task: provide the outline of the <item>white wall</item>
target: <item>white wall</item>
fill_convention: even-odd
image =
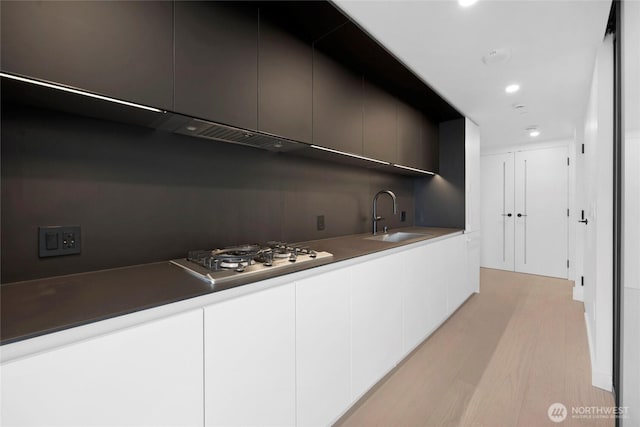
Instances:
[[[623,152],[623,179],[622,270],[623,292],[622,347],[622,406],[628,407],[628,418],[622,420],[623,427],[640,426],[640,270],[640,181],[640,1],[623,1],[622,6],[622,44],[623,78],[622,82],[624,121]]]
[[[578,172],[582,175],[577,177],[583,197],[579,209],[585,209],[586,218],[589,222],[584,231],[584,267],[583,274],[585,278],[584,301],[592,367],[592,384],[606,390],[612,391],[612,326],[613,306],[612,302],[613,212],[613,48],[611,36],[608,36],[598,50],[588,105],[585,117],[583,139],[585,146],[585,152],[578,161],[584,162]]]

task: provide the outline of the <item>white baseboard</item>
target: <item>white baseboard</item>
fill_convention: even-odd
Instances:
[[[592,385],[599,388],[612,393],[612,376],[606,373],[602,372],[592,369]]]
[[[577,286],[577,285],[573,287],[573,300],[576,301],[584,302],[584,288],[581,286]]]
[[[593,344],[590,325],[587,313],[585,312],[584,314],[587,334],[590,358],[592,373],[592,385],[607,391],[612,392],[612,378],[611,374],[604,372],[600,371],[594,367],[595,363],[594,350]]]

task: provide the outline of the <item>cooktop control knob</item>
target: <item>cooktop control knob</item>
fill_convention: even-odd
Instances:
[[[291,253],[288,260],[291,262],[295,262],[297,260],[297,256],[296,252],[298,251],[293,251],[295,252],[291,252]]]
[[[273,264],[273,252],[267,252],[269,253],[265,254],[265,260],[263,264],[263,265],[267,267],[271,267]]]

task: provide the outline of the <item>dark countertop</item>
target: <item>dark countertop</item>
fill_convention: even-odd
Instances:
[[[6,344],[130,313],[180,301],[279,276],[398,247],[459,232],[459,229],[412,227],[392,230],[393,231],[428,233],[424,238],[398,243],[383,242],[363,239],[371,234],[360,234],[303,242],[319,251],[331,252],[333,257],[311,264],[301,264],[256,277],[244,278],[240,275],[237,280],[214,287],[168,262],[162,262],[6,284],[0,286],[0,344]]]

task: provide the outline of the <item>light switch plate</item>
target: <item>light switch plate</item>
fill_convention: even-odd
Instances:
[[[47,226],[45,227],[39,227],[39,258],[77,254],[81,253],[81,226]]]

